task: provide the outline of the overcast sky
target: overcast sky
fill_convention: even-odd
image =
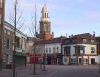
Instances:
[[[56,38],[57,37],[63,35],[65,36],[66,34],[69,35],[73,34],[88,33],[88,32],[92,34],[93,34],[93,31],[95,31],[97,37],[98,36],[100,35],[100,0],[36,0],[37,10],[37,24],[39,27],[39,21],[41,14],[41,9],[45,3],[46,3],[49,10],[49,15],[51,22],[52,31],[54,32]],[[24,14],[23,15],[22,18],[23,18],[25,23],[24,24],[24,25],[21,30],[25,33],[29,34],[27,35],[32,35],[32,33],[30,33],[29,29],[32,29],[33,27],[31,23],[32,23],[32,20],[34,23],[34,10],[35,0],[17,0],[19,1],[20,13]],[[14,1],[12,0],[6,0],[6,21],[9,21],[10,19],[10,17],[12,13],[13,5]]]

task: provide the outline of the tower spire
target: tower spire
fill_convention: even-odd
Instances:
[[[48,40],[53,38],[53,34],[51,34],[51,24],[50,19],[48,13],[49,15],[49,12],[46,4],[44,4],[44,6],[42,8],[41,13],[41,17],[39,23],[40,21],[40,34],[38,36],[39,38],[44,40]]]
[[[41,21],[49,21],[49,15],[48,17],[49,12],[46,4],[44,4],[44,5],[41,12],[42,16],[41,17]]]

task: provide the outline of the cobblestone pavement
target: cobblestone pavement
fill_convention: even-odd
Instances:
[[[40,68],[40,65],[36,65],[36,75],[33,75],[33,66],[31,65],[27,65],[27,67],[20,67],[16,68],[16,77],[100,77],[100,73],[98,73],[98,66],[94,65],[96,66],[92,65],[88,65],[87,67],[87,65],[81,66],[74,66],[60,65],[46,65],[46,71],[42,71]],[[0,77],[12,77],[12,70],[2,69],[4,70],[0,71]]]

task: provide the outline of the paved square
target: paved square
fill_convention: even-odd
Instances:
[[[22,67],[16,68],[16,77],[100,77],[100,73],[98,73],[98,66],[96,65],[86,65],[80,66],[72,65],[74,66],[62,65],[46,65],[46,67],[47,71],[43,71],[40,69],[40,65],[36,65],[36,71],[37,75],[33,75],[33,69],[32,65],[28,65],[27,67]],[[9,70],[3,69],[3,71],[0,71],[0,77],[12,77],[12,70]]]

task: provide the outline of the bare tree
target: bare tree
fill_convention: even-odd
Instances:
[[[23,29],[21,28],[24,27],[25,23],[24,24],[25,20],[23,17],[23,13],[21,9],[20,8],[19,1],[17,0],[16,11],[16,28],[19,30]],[[8,22],[13,25],[14,25],[15,19],[15,11],[14,13],[15,9],[15,4],[16,0],[14,0],[14,4],[12,1],[13,6],[12,4],[12,8],[11,12],[9,12],[8,18]]]
[[[25,24],[20,22],[22,22],[21,16],[22,17],[22,13],[19,12],[18,8],[19,9],[19,6],[18,6],[18,0],[14,0],[14,11],[13,11],[13,14],[14,15],[11,20],[13,22],[13,25],[14,25],[14,43],[13,42],[14,50],[13,50],[13,58],[12,58],[13,60],[12,60],[12,70],[13,70],[13,77],[16,77],[16,64],[15,64],[15,61],[16,59],[15,59],[15,55],[16,55],[16,32],[19,26],[19,29],[21,29],[22,26]],[[19,13],[20,13],[20,14]]]
[[[33,17],[32,15],[32,17],[31,21],[32,19],[31,24],[32,26],[31,27],[33,28],[29,28],[29,30],[31,34],[32,38],[33,36],[34,41],[33,46],[33,51],[32,49],[33,53],[32,51],[33,59],[34,59],[33,62],[33,75],[36,75],[36,62],[35,64],[36,60],[36,57],[35,59],[36,55],[36,44],[35,46],[36,38],[36,30],[37,22],[36,9],[36,1],[35,3],[35,12]],[[33,23],[33,21],[34,21],[34,22]]]

